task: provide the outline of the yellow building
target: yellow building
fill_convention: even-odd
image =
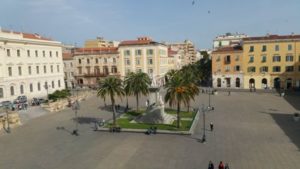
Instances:
[[[254,88],[259,89],[274,88],[278,89],[282,88],[286,89],[299,88],[300,86],[300,35],[286,35],[282,36],[276,35],[267,35],[269,36],[257,37],[253,37],[243,38],[243,56],[244,88]]]
[[[114,41],[110,41],[106,40],[102,37],[98,37],[95,39],[90,39],[85,41],[84,47],[87,48],[93,48],[108,47],[117,47],[119,43],[120,42]]]
[[[242,67],[243,59],[242,54],[243,56],[243,51],[241,46],[230,46],[226,47],[222,47],[212,52],[212,69],[213,87],[218,88],[243,88],[243,76]]]

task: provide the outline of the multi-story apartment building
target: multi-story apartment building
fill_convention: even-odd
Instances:
[[[75,88],[76,83],[77,85],[74,75],[75,70],[76,72],[75,62],[73,58],[73,53],[69,52],[65,52],[61,55],[63,55],[64,71],[64,77],[65,87],[69,89]]]
[[[167,43],[167,44],[172,50],[177,51],[183,51],[182,58],[182,66],[194,63],[197,61],[196,54],[196,50],[194,45],[191,41],[187,40],[186,40],[182,43]]]
[[[241,46],[229,46],[227,47],[223,47],[216,50],[212,52],[212,71],[213,87],[220,88],[243,88],[243,74],[242,69],[243,59],[242,54],[243,56],[243,51]]]
[[[121,61],[120,59],[118,62],[119,54],[118,49],[114,47],[104,47],[102,48],[78,48],[74,51],[73,55],[74,60],[74,64],[76,68],[75,74],[75,78],[79,86],[84,86],[95,87],[100,79],[109,75],[119,76],[121,70],[118,68]]]
[[[62,49],[61,42],[50,40],[52,39],[45,38],[37,34],[33,34],[0,30],[0,97],[0,101],[15,99],[18,95],[26,95],[29,99],[35,97],[43,97],[47,96],[47,93],[51,93],[57,90],[64,89],[64,76],[63,72]]]
[[[120,73],[123,78],[127,73],[132,72],[137,72],[139,71],[147,73],[151,76],[157,79],[162,78],[170,69],[170,65],[168,54],[168,47],[164,44],[153,41],[147,37],[141,37],[136,40],[122,41],[119,45],[120,60],[119,58],[120,66]]]
[[[235,59],[235,57],[232,58],[233,53],[232,49],[228,51],[224,49],[233,47],[225,47],[217,49],[213,52],[212,67],[214,82],[214,87],[224,87],[222,78],[228,78],[228,74],[229,72],[236,77],[240,76],[241,88],[249,89],[287,89],[300,88],[300,35],[266,35],[268,36],[256,37],[251,37],[243,38],[242,43],[242,50],[236,51],[234,55],[239,55],[240,57],[241,67],[239,68],[240,72],[236,71],[231,72],[232,66],[238,65],[236,62],[229,65],[226,64],[222,65],[218,57],[222,60],[221,54],[227,58],[227,56],[231,60]],[[232,85],[228,86],[228,79],[224,82],[226,87],[233,87]],[[221,68],[225,66],[225,71],[228,70],[228,72],[223,72]],[[221,70],[219,71],[219,66]],[[218,83],[218,78],[220,79]]]
[[[248,37],[247,35],[238,33],[226,33],[225,35],[221,35],[216,37],[213,41],[213,50],[215,50],[221,47],[232,46],[241,45],[241,43],[242,39]]]
[[[109,47],[117,47],[119,43],[120,42],[114,41],[110,41],[106,40],[102,37],[98,37],[95,39],[86,40],[84,46],[86,48],[94,48]]]
[[[286,89],[295,88],[299,88],[300,86],[300,35],[285,35],[281,36],[277,35],[266,35],[268,36],[243,38],[243,52],[244,60],[243,58],[244,80],[244,88],[255,88],[259,89],[264,88],[282,88]]]

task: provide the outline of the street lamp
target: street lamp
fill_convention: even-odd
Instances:
[[[8,124],[7,129],[7,133],[10,133],[11,132],[10,127],[9,121],[9,117],[8,113],[9,115],[8,111],[8,107],[6,107],[5,110],[6,110],[7,120],[7,126]]]
[[[45,90],[46,88],[47,94],[47,100],[49,100],[49,92],[48,91],[50,87],[50,85],[46,84],[44,86]]]
[[[210,107],[204,107],[204,104],[202,104],[202,110],[201,108],[203,115],[203,132],[202,141],[203,143],[206,142],[206,132],[205,129],[206,131],[205,125],[206,127],[206,112],[208,112],[214,110],[214,108],[209,106]]]
[[[72,108],[75,112],[75,116],[74,120],[75,124],[75,128],[72,133],[72,134],[77,136],[79,135],[78,130],[78,119],[77,115],[78,111],[80,108],[80,106],[78,100],[78,88],[76,88],[77,96],[76,101],[73,103]]]

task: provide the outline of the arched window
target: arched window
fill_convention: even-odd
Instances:
[[[41,89],[40,83],[39,81],[37,85],[38,91],[42,90]]]
[[[4,97],[3,88],[0,88],[0,98],[3,98]]]
[[[221,79],[219,77],[217,80],[217,87],[221,87]]]
[[[23,94],[24,94],[24,86],[22,85],[20,85],[20,93]]]
[[[10,88],[10,92],[11,96],[14,96],[15,92],[14,91],[14,87],[12,85]]]
[[[239,88],[240,86],[240,78],[236,78],[236,87]]]

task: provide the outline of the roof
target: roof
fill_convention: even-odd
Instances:
[[[300,39],[300,35],[266,35],[268,36],[252,37],[243,38],[243,41],[252,41],[267,40],[287,40],[296,39]]]
[[[216,50],[211,53],[227,52],[242,52],[243,50],[242,46],[226,46],[228,47],[223,47],[219,48]]]
[[[52,39],[41,36],[39,34],[35,33],[36,34],[21,32],[12,31],[8,30],[0,29],[1,32],[6,33],[10,33],[18,35],[22,35],[23,38],[28,39],[43,40],[49,41],[53,41]]]
[[[123,41],[118,45],[121,46],[128,46],[143,45],[153,45],[162,44],[157,42],[156,42],[151,39],[152,38],[144,37],[140,37],[136,40],[129,40]]]
[[[174,50],[173,50],[170,48],[168,48],[168,56],[172,56],[177,54],[179,52]]]
[[[116,47],[100,47],[98,48],[76,48],[74,52],[75,55],[81,55],[96,54],[118,54],[118,48]]]
[[[62,52],[63,60],[72,60],[73,58],[73,54],[69,52],[64,52],[63,54]]]

